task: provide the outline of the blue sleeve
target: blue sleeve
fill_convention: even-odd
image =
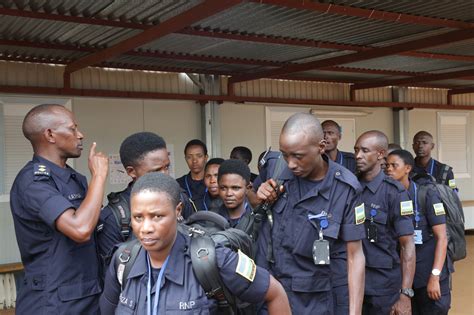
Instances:
[[[255,265],[256,270],[254,280],[250,281],[236,272],[239,258],[238,259],[238,254],[225,247],[216,247],[216,253],[220,274],[225,285],[232,294],[238,297],[242,301],[250,303],[257,303],[265,301],[265,296],[269,288],[270,280],[270,275],[267,270]]]
[[[181,192],[180,194],[180,198],[183,205],[182,211],[181,215],[182,215],[184,219],[186,219],[194,213],[195,211],[194,207],[191,202],[189,198],[185,192]],[[197,206],[196,202],[195,205]]]
[[[114,314],[118,303],[120,294],[121,292],[121,288],[119,283],[117,279],[115,265],[114,261],[115,261],[117,253],[115,253],[106,274],[103,293],[100,298],[99,304],[102,315]]]
[[[426,209],[424,209],[426,218],[428,222],[429,226],[432,226],[440,224],[445,224],[446,222],[446,218],[445,214],[442,214],[438,212],[438,215],[435,210],[435,205],[436,205],[442,204],[441,198],[438,192],[434,189],[428,189],[426,196]]]
[[[75,209],[72,203],[57,190],[57,188],[47,181],[32,181],[22,193],[23,206],[25,210],[30,210],[32,215],[38,217],[53,229],[55,228],[55,222],[60,215],[69,208]]]
[[[391,197],[390,211],[391,213],[390,217],[397,237],[409,235],[413,235],[414,233],[413,219],[413,215],[401,215],[401,202],[405,201],[409,201],[410,199],[406,191],[398,192],[400,191],[395,191]]]
[[[120,229],[113,213],[109,206],[105,206],[101,211],[98,223],[102,225],[102,229],[97,234],[97,239],[99,254],[103,257],[111,256],[110,255],[114,246],[122,242],[123,242]],[[129,232],[132,233],[131,227]]]
[[[355,209],[362,204],[360,193],[352,189],[351,188],[345,207],[344,211],[343,220],[341,223],[340,234],[339,238],[345,241],[354,241],[364,239],[366,235],[364,221],[360,224],[356,224]]]

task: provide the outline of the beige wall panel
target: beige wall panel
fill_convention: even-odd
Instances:
[[[383,87],[383,88],[370,89],[356,90],[356,99],[357,101],[368,102],[390,102],[392,101],[391,90],[392,89],[388,88]]]
[[[221,123],[220,129],[221,131],[221,146],[222,158],[228,159],[231,151],[233,147],[240,145],[248,147],[252,152],[253,157],[250,166],[252,172],[257,173],[257,160],[260,153],[265,150],[265,106],[261,105],[255,105],[237,104],[226,102],[219,106],[220,119]]]
[[[154,132],[162,136],[166,142],[173,145],[175,153],[175,163],[174,168],[176,177],[179,177],[189,171],[184,158],[183,150],[187,142],[192,139],[197,138],[202,140],[201,121],[201,105],[191,101],[186,101],[144,100],[144,130]]]
[[[410,88],[408,88],[408,92],[407,99],[408,102],[417,103],[421,103],[430,104],[428,103],[437,104],[447,104],[447,90],[437,89]]]
[[[452,103],[455,105],[474,105],[474,93],[466,93],[468,94],[463,94],[453,95],[452,98]]]
[[[97,142],[97,149],[106,154],[118,154],[121,142],[130,134],[144,130],[143,117],[143,102],[140,100],[103,98],[73,98],[73,108],[80,130],[85,134],[84,145],[84,150],[82,156],[76,160],[76,169],[83,174],[90,178],[87,162],[88,152],[93,141]],[[111,185],[109,178],[107,188],[107,192],[123,189],[124,185]]]

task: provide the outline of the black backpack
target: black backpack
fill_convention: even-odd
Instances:
[[[229,292],[222,281],[217,264],[216,253],[215,249],[217,244],[227,247],[235,251],[239,250],[251,258],[254,251],[253,250],[253,243],[250,237],[245,232],[231,227],[225,218],[213,212],[207,211],[199,211],[190,216],[185,223],[178,225],[178,231],[191,237],[190,250],[193,270],[200,284],[203,288],[208,298],[213,298],[217,300],[219,310],[220,314],[256,314],[254,306],[247,303],[243,303]],[[117,278],[123,289],[128,275],[142,245],[137,240],[133,240],[121,245],[118,249],[119,254],[116,256],[115,263],[117,274]]]
[[[447,250],[449,255],[453,262],[466,258],[466,251],[465,230],[464,226],[465,220],[462,204],[456,192],[451,188],[446,185],[438,183],[433,176],[424,174],[422,175],[418,175],[413,179],[424,178],[429,179],[440,196],[443,203],[446,214],[446,226],[448,242],[448,246]],[[430,189],[429,185],[420,185],[419,198],[420,205],[422,209],[426,209],[426,196],[428,189]]]

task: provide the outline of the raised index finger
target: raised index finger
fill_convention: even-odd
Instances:
[[[97,146],[96,142],[93,142],[91,146],[90,152],[89,155],[90,158],[94,156],[96,154],[95,150],[96,148],[96,144]]]

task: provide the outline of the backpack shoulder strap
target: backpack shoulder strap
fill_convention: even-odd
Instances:
[[[122,291],[126,284],[128,276],[141,248],[140,242],[136,239],[122,244],[118,248],[114,263],[118,282],[120,283]]]
[[[420,207],[421,212],[426,212],[426,198],[429,187],[425,185],[419,185],[418,196],[417,200],[418,204]]]
[[[190,252],[193,271],[200,284],[203,288],[208,298],[213,298],[217,300],[220,313],[223,314],[233,314],[233,307],[235,304],[235,299],[227,290],[222,282],[217,264],[217,259],[216,255],[215,244],[211,237],[207,235],[191,237],[190,248]]]
[[[441,180],[443,181],[440,183],[444,184],[446,183],[447,177],[450,170],[451,169],[453,169],[449,166],[450,165],[444,164]]]
[[[130,235],[131,230],[130,226],[131,214],[128,200],[126,200],[122,193],[126,190],[119,192],[113,192],[108,195],[107,196],[109,202],[108,205],[111,209],[114,216],[116,220],[117,224],[120,228],[121,235],[123,241],[127,241],[127,240]]]

